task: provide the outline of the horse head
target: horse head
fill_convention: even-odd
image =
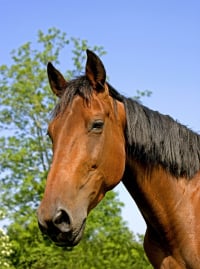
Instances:
[[[48,63],[47,70],[50,86],[54,94],[58,95],[59,101],[54,111],[54,116],[48,127],[48,133],[52,141],[53,149],[53,159],[47,179],[44,195],[38,210],[38,221],[40,229],[59,245],[63,245],[74,246],[79,242],[82,236],[88,214],[102,199],[107,191],[108,191],[118,184],[123,176],[125,168],[125,140],[124,136],[125,120],[125,113],[123,103],[112,98],[109,91],[109,85],[106,81],[106,73],[102,61],[92,52],[87,49],[87,59],[85,71],[85,75],[70,81],[66,81],[61,73],[53,67],[52,63]]]

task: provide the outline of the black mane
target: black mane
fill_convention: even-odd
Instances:
[[[127,154],[132,156],[139,161],[146,164],[155,165],[159,164],[176,177],[184,176],[190,178],[198,171],[200,170],[200,136],[171,118],[170,116],[163,115],[158,112],[151,110],[135,101],[133,99],[127,98],[120,94],[109,84],[108,84],[110,96],[114,99],[124,103],[126,114],[127,123],[126,126]],[[69,82],[65,92],[56,106],[53,112],[53,118],[64,111],[67,105],[71,103],[76,95],[80,95],[89,104],[93,90],[88,80],[85,76],[82,76]]]
[[[160,114],[159,112],[153,111],[131,99],[124,98],[124,103],[126,112],[127,124],[126,133],[128,148],[128,154],[130,154],[140,161],[147,164],[159,164],[176,177],[184,176],[190,178],[198,171],[200,170],[200,136],[171,118],[170,116]]]

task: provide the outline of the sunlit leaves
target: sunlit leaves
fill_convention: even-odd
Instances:
[[[0,268],[5,269],[3,268],[7,269],[6,268],[10,269],[14,268],[11,263],[10,258],[13,252],[13,246],[8,235],[6,234],[5,230],[4,230],[0,228]],[[0,208],[0,220],[3,220],[4,218],[4,213]]]

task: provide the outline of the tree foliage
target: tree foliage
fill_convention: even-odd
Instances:
[[[66,71],[66,77],[69,79],[82,72],[85,59],[85,48],[90,48],[101,56],[105,53],[103,47],[97,46],[90,47],[87,41],[69,37],[58,29],[52,28],[45,35],[42,31],[38,31],[38,39],[35,48],[33,43],[28,42],[12,52],[12,62],[10,66],[4,65],[0,66],[0,128],[1,132],[0,141],[0,206],[4,209],[9,220],[8,232],[10,245],[10,251],[8,256],[10,268],[35,268],[39,269],[50,268],[65,268],[69,269],[92,268],[150,268],[142,248],[141,239],[137,241],[122,219],[121,214],[122,205],[119,201],[116,193],[110,192],[100,205],[90,215],[84,237],[80,245],[73,249],[59,248],[49,241],[49,239],[42,236],[37,226],[35,211],[44,190],[44,186],[51,159],[51,145],[46,135],[46,131],[49,119],[49,114],[54,106],[56,101],[50,90],[47,82],[46,65],[48,61],[52,61],[59,67],[61,56],[63,61],[65,52],[70,50],[72,54],[71,69]]]
[[[0,152],[1,187],[2,203],[10,211],[13,217],[13,212],[17,210],[20,215],[32,208],[32,206],[36,206],[41,196],[51,157],[49,142],[46,136],[46,130],[50,112],[55,103],[55,98],[50,92],[47,81],[46,68],[47,61],[52,61],[59,65],[59,57],[65,46],[69,45],[70,41],[74,44],[73,55],[72,59],[75,67],[74,71],[68,71],[68,77],[76,73],[81,71],[86,47],[88,46],[86,41],[77,39],[70,39],[63,33],[56,29],[50,29],[46,35],[40,31],[38,34],[38,42],[40,50],[32,48],[32,44],[28,42],[12,53],[13,64],[9,67],[4,65],[0,67],[1,106],[0,115],[1,128],[6,129],[7,137],[1,137],[0,146]],[[101,54],[105,53],[101,47],[95,47],[94,49]]]

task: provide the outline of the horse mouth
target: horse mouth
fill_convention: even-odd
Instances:
[[[61,231],[57,229],[52,232],[53,231],[47,231],[47,234],[50,238],[57,246],[66,247],[73,247],[77,245],[80,241],[82,238],[85,227],[86,221],[85,219],[79,229],[74,229],[68,232],[61,232]]]

